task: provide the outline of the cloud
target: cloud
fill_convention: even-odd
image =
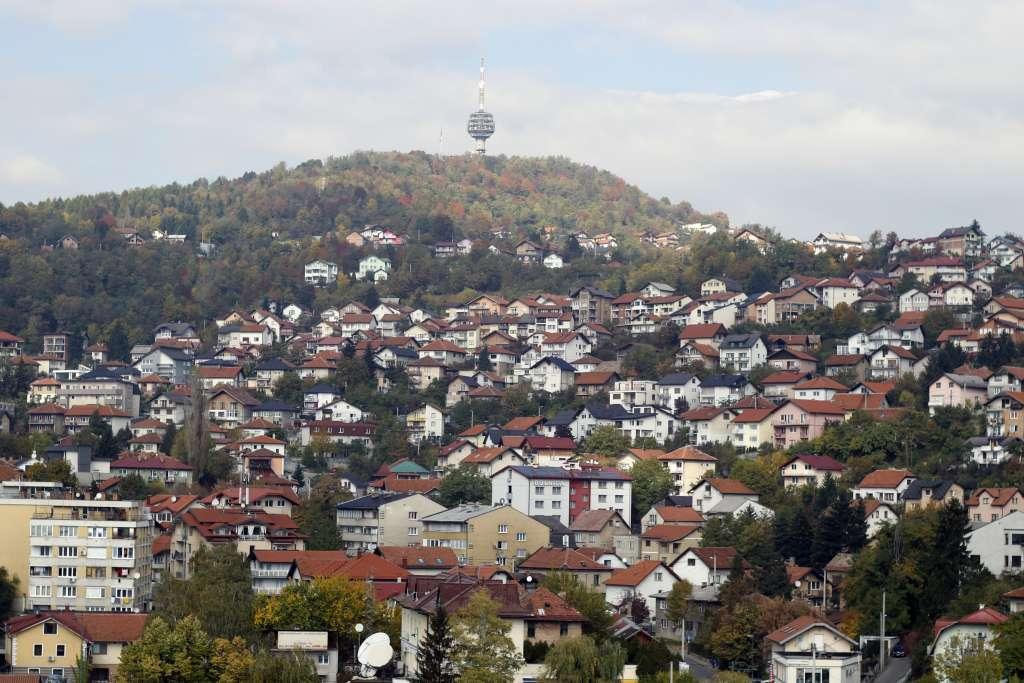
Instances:
[[[683,3],[640,0],[626,12],[614,2],[423,3],[404,1],[358,5],[321,0],[299,3],[254,0],[185,7],[190,34],[170,35],[146,3],[103,5],[96,21],[111,33],[95,40],[116,41],[120,29],[160,45],[174,80],[137,70],[115,49],[108,70],[33,71],[33,54],[26,54],[6,90],[14,106],[0,111],[0,149],[32,148],[35,160],[52,159],[62,173],[43,163],[36,180],[0,183],[2,201],[111,189],[263,169],[282,159],[290,163],[363,149],[437,150],[441,128],[445,154],[469,150],[465,119],[475,105],[475,58],[489,54],[488,107],[496,116],[497,132],[487,146],[494,154],[562,155],[612,171],[654,195],[689,201],[702,210],[725,210],[735,222],[763,222],[804,238],[826,228],[864,234],[879,226],[919,235],[978,217],[989,231],[1016,228],[1019,178],[1024,174],[1024,95],[1017,86],[1018,37],[1024,25],[1024,6],[997,2],[827,4],[799,1],[766,4],[703,0]],[[52,4],[20,4],[19,16],[50,22],[64,21]],[[190,72],[177,65],[185,50],[203,52]],[[43,44],[39,54],[63,50],[61,43]],[[153,85],[154,96],[137,94],[139,83]]]
[[[0,181],[16,185],[51,185],[61,180],[61,174],[55,167],[35,156],[26,154],[0,159]]]

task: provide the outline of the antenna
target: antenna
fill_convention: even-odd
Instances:
[[[479,111],[484,111],[485,107],[485,68],[484,57],[482,56],[480,61],[480,65],[479,94]]]
[[[365,678],[374,677],[378,669],[388,664],[394,655],[394,650],[391,645],[389,637],[386,633],[378,632],[367,637],[358,648],[357,659],[361,666],[360,675]]]

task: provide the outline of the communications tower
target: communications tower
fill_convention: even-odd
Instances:
[[[478,109],[470,114],[467,126],[467,132],[479,145],[474,151],[482,156],[486,153],[486,140],[493,135],[495,131],[494,117],[489,112],[485,111],[485,74],[484,59],[482,56],[480,64],[479,95]]]

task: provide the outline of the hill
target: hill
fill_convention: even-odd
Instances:
[[[679,231],[680,224],[699,221],[727,225],[727,216],[699,214],[689,204],[655,200],[612,174],[560,158],[450,157],[441,159],[417,153],[361,153],[241,176],[24,204],[0,208],[0,328],[26,338],[30,352],[39,352],[41,335],[58,329],[90,341],[102,340],[116,347],[114,357],[123,357],[126,345],[150,341],[154,325],[167,320],[190,320],[203,327],[232,308],[295,303],[314,313],[331,305],[389,295],[411,305],[438,308],[446,302],[463,301],[477,292],[499,292],[508,297],[545,291],[567,293],[578,284],[596,284],[619,294],[651,280],[673,283],[682,291],[694,292],[702,278],[723,273],[744,282],[754,291],[771,287],[778,276],[794,271],[833,274],[841,267],[829,257],[812,257],[801,243],[778,242],[770,255],[725,234],[693,240],[681,250],[656,248],[639,240],[641,235]],[[407,236],[407,245],[376,250],[393,261],[392,277],[375,287],[349,278],[371,247],[355,247],[344,239],[352,230],[379,223]],[[567,267],[557,270],[522,264],[505,254],[522,237],[566,253]],[[303,283],[303,264],[318,258],[338,263],[342,273],[336,284],[318,290]],[[577,231],[615,234],[619,247],[601,256],[574,249],[567,236]],[[476,240],[472,255],[446,260],[432,257],[431,245],[464,237]],[[160,233],[184,235],[182,242],[152,239]],[[141,244],[133,245],[124,237],[138,233]],[[492,233],[499,228],[508,235],[500,240]]]

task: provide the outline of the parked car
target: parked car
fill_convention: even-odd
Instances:
[[[902,643],[898,643],[891,649],[890,653],[891,657],[896,658],[902,658],[906,656],[906,651]]]

